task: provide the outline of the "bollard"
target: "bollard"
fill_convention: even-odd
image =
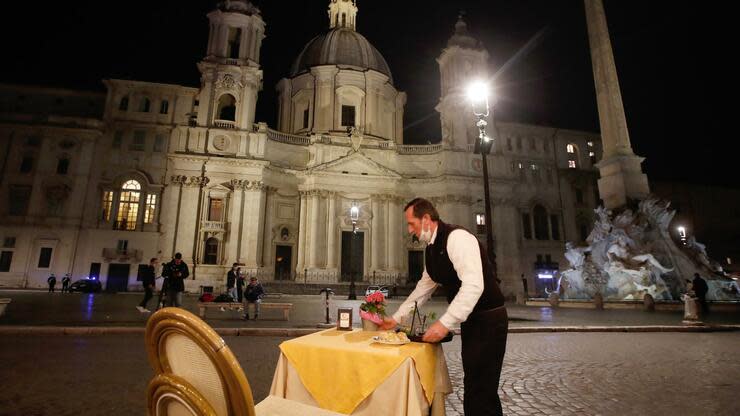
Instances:
[[[604,306],[603,295],[600,293],[596,293],[593,297],[593,302],[596,310],[604,310]]]
[[[328,287],[321,290],[320,293],[324,293],[325,295],[325,321],[324,325],[331,325],[330,321],[329,302],[329,296],[334,294],[333,290]]]
[[[645,294],[643,298],[643,309],[644,311],[653,312],[655,311],[655,302],[653,297],[649,294]]]
[[[684,301],[684,315],[682,323],[686,325],[702,325],[703,323],[699,318],[698,309],[699,311],[697,298],[694,297],[689,294],[685,294],[681,297]]]

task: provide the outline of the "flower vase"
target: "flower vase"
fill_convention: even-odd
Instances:
[[[378,329],[378,324],[377,324],[370,320],[366,319],[362,319],[362,329],[365,331],[377,331]]]

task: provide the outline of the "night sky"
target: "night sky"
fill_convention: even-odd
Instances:
[[[497,72],[496,83],[500,97],[496,112],[496,119],[591,131],[599,130],[583,3],[579,0],[501,0],[471,1],[359,0],[358,30],[385,56],[393,74],[396,88],[409,94],[405,113],[406,141],[416,143],[437,142],[440,137],[439,118],[434,108],[439,99],[439,72],[436,60],[452,33],[459,10],[464,10],[470,30],[490,50],[492,73],[507,65],[505,71]],[[207,13],[214,8],[216,1],[133,0],[113,2],[80,0],[73,2],[3,2],[4,23],[0,29],[3,41],[3,62],[0,82],[103,91],[103,78],[117,78],[176,84],[197,87],[200,79],[196,64],[205,54],[208,32]],[[604,0],[632,143],[636,153],[647,158],[644,166],[651,179],[676,180],[738,187],[731,154],[713,146],[703,127],[710,122],[709,108],[704,101],[703,81],[695,57],[702,41],[699,33],[690,30],[696,14],[687,1]],[[257,119],[274,127],[277,109],[275,87],[278,80],[287,75],[291,64],[306,43],[328,27],[327,0],[294,1],[255,0],[267,25],[267,36],[262,45],[261,62],[265,81],[257,106]]]

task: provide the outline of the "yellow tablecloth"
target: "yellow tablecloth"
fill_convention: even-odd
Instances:
[[[280,346],[281,351],[296,370],[305,388],[309,391],[320,407],[342,413],[349,414],[407,359],[413,360],[428,403],[432,403],[435,392],[435,370],[437,363],[437,346],[424,343],[411,343],[401,346],[393,346],[374,343],[371,338],[379,333],[372,331],[340,331],[331,329],[284,342]]]

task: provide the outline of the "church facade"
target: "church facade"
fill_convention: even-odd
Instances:
[[[329,0],[329,28],[308,42],[277,87],[279,106],[277,127],[254,120],[258,93],[262,89],[261,46],[266,27],[259,10],[247,1],[223,1],[208,15],[210,31],[206,57],[197,65],[202,77],[200,88],[108,78],[106,94],[0,85],[0,173],[0,242],[0,287],[43,287],[49,274],[73,273],[73,280],[95,275],[109,291],[139,290],[138,267],[153,257],[166,261],[179,251],[192,270],[186,290],[197,291],[200,286],[222,286],[231,263],[241,263],[244,272],[270,282],[339,283],[355,278],[359,283],[405,284],[418,278],[423,267],[423,247],[408,234],[401,209],[412,197],[425,196],[436,204],[444,221],[465,226],[485,242],[485,221],[492,221],[498,275],[508,296],[521,292],[523,276],[533,296],[550,282],[537,277],[566,266],[563,256],[565,241],[583,241],[589,233],[598,199],[595,164],[601,153],[599,134],[515,123],[495,123],[493,149],[488,157],[492,219],[485,218],[481,157],[473,151],[478,129],[462,91],[471,80],[488,78],[488,52],[459,19],[438,60],[441,76],[440,143],[424,145],[404,144],[403,115],[407,95],[395,88],[391,70],[379,51],[355,29],[359,10],[353,0]]]

